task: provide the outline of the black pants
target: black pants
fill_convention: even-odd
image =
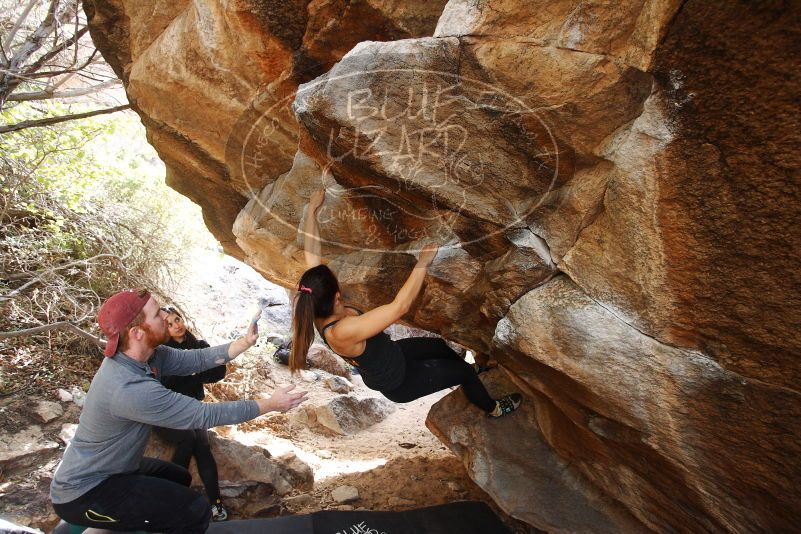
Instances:
[[[57,514],[68,523],[116,531],[135,531],[192,534],[205,532],[211,519],[211,508],[203,497],[189,488],[191,477],[187,470],[170,462],[151,458],[144,458],[138,471],[128,474],[114,475],[82,496],[68,503],[53,505]]]
[[[194,456],[196,461],[198,472],[210,501],[213,503],[220,499],[220,495],[217,465],[210,448],[208,433],[206,429],[172,429],[155,427],[153,431],[160,437],[176,446],[171,461],[187,469],[189,468],[190,460]]]
[[[406,359],[406,375],[401,385],[391,391],[381,393],[389,400],[400,403],[408,402],[452,386],[461,385],[469,401],[488,413],[493,410],[496,404],[483,385],[472,367],[466,362],[440,338],[430,338],[422,337],[402,339],[397,341]]]

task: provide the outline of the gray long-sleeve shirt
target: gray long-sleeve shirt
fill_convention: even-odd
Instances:
[[[152,426],[183,429],[204,428],[244,422],[259,416],[258,404],[253,400],[213,403],[204,403],[165,388],[157,379],[170,375],[187,375],[229,362],[228,345],[192,350],[180,350],[160,345],[147,363],[137,362],[119,351],[112,358],[105,358],[91,383],[74,437],[66,450],[52,482],[50,492],[52,502],[62,504],[76,499],[111,476],[136,471],[142,460]]]

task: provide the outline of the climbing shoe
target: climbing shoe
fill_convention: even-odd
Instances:
[[[501,417],[511,413],[519,407],[523,399],[522,395],[518,393],[513,393],[496,400],[496,406],[494,410],[488,413],[488,417]]]
[[[211,506],[212,514],[212,520],[215,522],[225,521],[228,517],[228,513],[226,509],[219,500]]]

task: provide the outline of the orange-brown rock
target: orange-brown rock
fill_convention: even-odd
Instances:
[[[252,194],[290,168],[297,145],[297,127],[287,105],[299,84],[322,73],[360,41],[401,39],[432,34],[445,0],[402,2],[372,0],[357,2],[346,0],[234,0],[230,2],[109,0],[88,0],[84,3],[93,40],[125,85],[130,102],[143,119],[150,140],[168,167],[167,183],[202,206],[206,224],[231,255],[243,256],[231,232],[235,217]],[[238,145],[251,128],[247,119],[255,106],[261,113],[272,106],[267,115],[280,123],[265,148],[270,157],[257,159],[260,170],[254,182],[247,182],[237,170]]]
[[[801,249],[799,181],[801,7],[791,2],[718,4],[693,0],[578,1],[452,0],[446,5],[423,2],[231,2],[227,4],[91,1],[86,2],[95,41],[120,75],[152,141],[168,165],[168,182],[203,206],[207,223],[224,245],[273,280],[292,288],[303,270],[301,227],[308,196],[325,185],[327,197],[320,214],[325,254],[340,277],[347,299],[366,308],[388,301],[403,282],[421,245],[431,240],[442,244],[423,293],[404,320],[480,351],[491,351],[527,399],[524,410],[498,422],[458,415],[459,393],[433,410],[428,425],[462,457],[475,479],[511,514],[547,531],[779,532],[796,530],[801,511],[801,428],[801,340]],[[493,440],[493,426],[509,429]]]

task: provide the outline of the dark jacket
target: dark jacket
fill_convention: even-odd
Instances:
[[[160,380],[164,386],[174,391],[200,400],[204,400],[205,394],[203,384],[217,382],[223,379],[226,374],[226,365],[221,365],[202,372],[187,376],[165,376]],[[191,333],[187,331],[184,341],[181,344],[171,339],[164,345],[185,350],[209,347],[209,344],[203,340],[199,340]]]

